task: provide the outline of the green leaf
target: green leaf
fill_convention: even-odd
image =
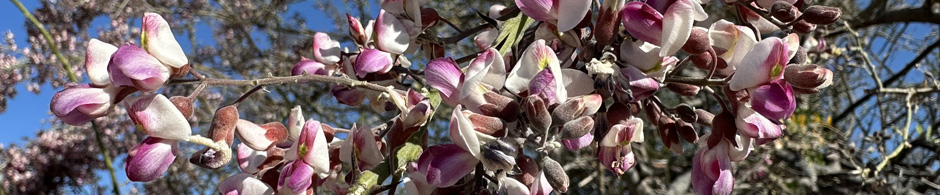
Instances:
[[[517,14],[519,15],[506,21],[505,21],[499,31],[499,35],[497,39],[499,53],[502,55],[506,54],[515,43],[522,37],[523,33],[534,21],[523,14]]]

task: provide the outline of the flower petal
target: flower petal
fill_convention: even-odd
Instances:
[[[745,56],[757,42],[756,37],[752,30],[748,29],[747,27],[735,25],[735,24],[725,20],[720,20],[712,24],[708,31],[709,33],[709,37],[712,41],[714,47],[720,48],[726,50],[725,52],[719,53],[721,58],[725,59],[729,67],[737,67]]]
[[[490,28],[478,34],[473,38],[474,42],[478,49],[483,50],[485,50],[490,47],[493,46],[493,42],[498,38],[499,33],[498,29],[494,28]]]
[[[461,92],[460,89],[461,81],[464,80],[464,76],[460,69],[457,67],[457,63],[450,58],[439,58],[430,61],[426,68],[425,76],[427,81],[430,86],[440,91],[442,96],[444,96],[444,100],[450,105],[456,105]]]
[[[86,47],[85,66],[89,79],[94,85],[102,86],[110,84],[110,76],[108,72],[108,65],[112,55],[116,52],[118,48],[110,44],[102,42],[97,39],[91,39]]]
[[[410,42],[410,37],[403,24],[391,13],[387,12],[383,9],[376,20],[375,26],[376,40],[376,44],[378,48],[390,53],[397,54],[401,54],[407,50]]]
[[[667,9],[663,17],[662,35],[660,56],[669,56],[675,54],[685,43],[689,38],[693,25],[694,20],[699,21],[706,19],[707,15],[704,11],[701,5],[691,0],[678,0]]]
[[[741,65],[737,67],[736,73],[732,77],[729,84],[730,90],[737,91],[747,88],[755,87],[769,82],[783,75],[783,71],[787,63],[787,45],[780,38],[771,37],[758,42],[742,60]]]
[[[302,161],[293,161],[287,164],[280,174],[278,181],[278,190],[281,191],[287,190],[283,188],[286,187],[294,193],[296,194],[300,194],[306,191],[310,188],[313,183],[314,169]]]
[[[147,12],[143,18],[141,36],[142,37],[141,42],[143,48],[161,62],[166,65],[175,68],[179,68],[189,63],[188,60],[180,45],[175,38],[166,20],[158,14]]]
[[[305,124],[298,141],[297,151],[298,158],[302,158],[303,162],[309,165],[318,173],[320,178],[324,178],[328,175],[330,168],[328,143],[325,136],[322,128],[320,122],[312,119],[309,119]]]
[[[126,161],[125,170],[129,180],[137,182],[147,182],[155,180],[163,175],[176,158],[177,140],[165,139],[154,137],[147,137],[128,152],[128,156]]]
[[[622,23],[626,31],[630,33],[631,36],[645,42],[651,43],[655,45],[661,45],[661,40],[663,32],[663,15],[648,4],[638,1],[634,1],[632,2],[626,3],[622,11],[621,10]]]
[[[556,94],[561,91],[564,94],[559,94],[560,100],[558,101],[566,101],[568,97],[573,97],[591,94],[595,90],[593,87],[594,83],[594,79],[587,74],[576,69],[565,68],[561,70],[561,81],[562,85],[556,90]]]
[[[745,135],[758,139],[758,145],[762,144],[767,141],[775,139],[782,136],[782,127],[766,118],[760,114],[751,109],[746,106],[738,106],[738,110],[735,121],[738,131]]]
[[[234,194],[249,194],[270,195],[274,195],[274,189],[269,186],[260,180],[256,178],[251,174],[243,173],[238,173],[227,178],[219,184],[218,188],[219,192],[227,195]]]
[[[303,115],[302,108],[298,105],[291,109],[288,120],[287,125],[288,123],[288,138],[294,141],[298,141],[302,130],[305,124],[305,120]]]
[[[545,40],[537,40],[528,46],[526,50],[523,53],[518,63],[513,68],[506,80],[505,87],[511,92],[518,94],[527,90],[528,90],[530,80],[539,72],[543,69],[548,68],[552,69],[552,72],[560,72],[559,60],[552,49],[548,46],[546,44]]]
[[[430,146],[422,155],[419,159],[419,166],[418,170],[426,174],[426,181],[431,185],[437,187],[448,187],[453,185],[462,178],[473,171],[479,160],[470,153],[464,150],[459,146],[452,144]]]
[[[192,132],[192,128],[187,120],[183,115],[166,97],[161,94],[153,94],[132,98],[126,101],[127,113],[137,127],[149,135],[155,137],[166,139],[170,139],[188,141]]]
[[[314,59],[322,63],[327,64],[335,64],[339,62],[340,58],[340,46],[339,42],[332,40],[326,33],[318,32],[314,35],[313,46]]]
[[[453,110],[450,121],[449,134],[454,144],[460,147],[471,154],[473,157],[482,158],[480,151],[481,143],[477,136],[477,134],[471,121],[463,114],[461,105],[457,105]]]
[[[553,190],[552,186],[548,183],[548,180],[545,175],[543,171],[539,171],[539,173],[535,180],[530,187],[529,191],[533,195],[550,195]]]
[[[792,88],[781,78],[770,83],[759,86],[749,91],[751,96],[750,101],[753,110],[768,118],[768,119],[777,121],[789,118],[796,108],[796,100]]]
[[[259,151],[249,148],[245,143],[239,143],[236,156],[239,166],[243,172],[253,174],[259,172],[258,166],[262,164],[267,158],[267,151]]]
[[[628,64],[636,67],[644,71],[651,71],[657,68],[663,58],[659,56],[661,48],[649,42],[640,40],[631,43],[627,41],[621,45],[620,59],[621,59]]]
[[[302,57],[301,60],[294,65],[291,70],[291,76],[294,76],[306,74],[327,75],[328,73],[325,65],[319,62]]]
[[[116,95],[116,88],[95,88],[84,85],[70,87],[56,93],[53,97],[50,103],[50,111],[55,115],[66,123],[72,125],[81,125],[96,118],[107,115],[113,107],[112,102]]]
[[[523,184],[519,181],[510,177],[500,177],[498,181],[499,181],[498,192],[497,194],[516,195],[529,195],[530,193],[529,189]]]
[[[560,4],[557,6],[558,12],[558,20],[557,24],[559,32],[566,32],[570,30],[575,28],[584,18],[588,11],[590,10],[592,1],[588,0],[564,0],[560,1],[556,1]]]
[[[271,144],[284,139],[287,137],[287,128],[281,124],[276,122],[274,123],[265,124],[266,128],[249,121],[240,119],[236,122],[236,134],[242,142],[252,149],[261,151],[262,150],[266,150]]]
[[[391,69],[393,60],[390,54],[386,52],[376,49],[364,49],[358,56],[355,63],[355,71],[357,76],[361,78],[366,76],[366,74],[376,72],[382,74],[387,73]]]
[[[365,170],[370,169],[383,161],[384,157],[379,149],[375,139],[375,135],[370,128],[361,128],[363,127],[356,128],[354,125],[353,131],[353,135],[352,139],[353,143],[356,148],[358,153],[356,154],[358,157],[360,170]]]
[[[145,92],[152,92],[162,87],[169,77],[170,69],[155,58],[142,49],[132,45],[124,45],[117,50],[113,55],[109,64],[108,68],[112,85],[120,87],[124,86],[133,87]]]
[[[534,76],[531,81],[528,89],[529,95],[537,95],[544,100],[546,105],[553,105],[559,102],[564,101],[559,93],[564,93],[558,90],[560,84],[556,82],[556,78],[551,70],[552,69],[544,69]],[[568,97],[565,94],[564,97]]]
[[[515,0],[515,4],[517,5],[521,12],[530,17],[538,21],[548,21],[553,20],[557,18],[557,12],[553,12],[552,8],[557,7],[556,4],[559,2],[555,0]]]
[[[588,132],[588,133],[581,137],[576,139],[561,140],[561,142],[565,147],[567,149],[571,151],[576,151],[584,147],[588,146],[592,143],[594,139],[594,135],[590,132]]]

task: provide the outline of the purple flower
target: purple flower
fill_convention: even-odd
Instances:
[[[771,120],[778,121],[789,118],[796,108],[796,100],[791,86],[782,79],[778,79],[774,81],[754,88],[750,90],[750,104],[752,109]]]
[[[376,141],[374,132],[368,128],[358,128],[354,125],[349,136],[344,140],[339,152],[341,162],[351,162],[351,158],[353,157],[357,158],[358,166],[358,170],[367,170],[372,168],[380,163],[385,159],[378,147]],[[354,154],[353,152],[354,147],[356,152]]]
[[[68,124],[73,125],[81,125],[96,118],[109,114],[113,105],[112,103],[117,95],[118,89],[113,87],[101,88],[90,87],[86,84],[69,87],[56,93],[53,97],[50,103],[50,109],[54,115]]]
[[[294,65],[291,70],[291,75],[294,76],[306,74],[327,75],[328,73],[324,64],[304,57],[302,57],[301,60]]]
[[[789,60],[788,50],[788,46],[781,38],[771,37],[758,42],[743,58],[740,64],[729,82],[730,90],[737,91],[762,85],[782,77],[785,68]]]
[[[152,92],[162,87],[169,77],[170,73],[170,69],[155,58],[142,49],[132,45],[124,45],[117,50],[112,57],[108,68],[112,85],[119,87],[132,87],[144,92]]]
[[[360,52],[355,62],[355,72],[358,77],[365,77],[369,73],[376,73],[383,74],[388,72],[392,68],[392,64],[393,60],[391,54],[381,50],[375,49],[365,49]]]
[[[300,194],[306,191],[310,188],[313,183],[313,179],[315,172],[313,168],[309,165],[300,160],[296,160],[286,164],[280,174],[278,180],[278,190],[281,191],[289,190],[295,194]],[[288,189],[284,189],[285,186]]]
[[[192,131],[189,123],[183,115],[166,97],[161,94],[151,94],[130,99],[125,102],[127,108],[127,112],[133,122],[138,129],[142,130],[150,136],[166,139],[170,139],[188,141]]]
[[[532,18],[538,21],[544,21],[556,24],[559,31],[564,32],[575,28],[582,20],[590,9],[591,1],[585,0],[565,0],[561,1],[557,0],[515,0],[516,4],[523,13]]]
[[[425,180],[432,186],[437,187],[448,187],[453,185],[466,175],[473,171],[479,160],[460,146],[454,144],[432,145],[418,158],[418,172],[422,173],[426,176]]]
[[[178,141],[170,139],[163,139],[155,137],[146,137],[141,143],[134,147],[128,152],[128,156],[126,162],[125,170],[129,180],[139,182],[147,182],[155,180],[163,175],[176,158],[177,145]]]

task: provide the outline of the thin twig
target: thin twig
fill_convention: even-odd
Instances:
[[[709,79],[701,78],[681,77],[673,77],[669,78],[666,78],[665,83],[669,83],[671,82],[688,84],[702,86],[720,86],[727,85],[727,82],[723,79]]]
[[[109,175],[111,179],[112,186],[113,186],[112,190],[114,194],[121,194],[120,192],[113,165],[112,160],[109,154],[108,149],[103,142],[100,129],[96,123],[92,121],[92,129],[95,133],[95,137],[98,147],[102,154],[105,166],[109,171]]]
[[[70,62],[59,51],[56,42],[48,31],[41,22],[40,22],[17,0],[10,0],[13,4],[17,6],[24,16],[32,22],[41,33],[46,40],[50,48],[58,60],[61,61],[62,65],[66,72],[72,82],[79,82],[78,78],[72,70]]]

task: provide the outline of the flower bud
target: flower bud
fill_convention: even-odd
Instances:
[[[708,148],[714,148],[723,139],[725,139],[730,136],[732,138],[730,140],[734,140],[734,137],[737,131],[737,128],[735,122],[735,118],[733,114],[725,110],[720,113],[714,117],[712,125],[712,131],[710,135],[706,141]],[[736,142],[732,142],[730,143],[736,144]]]
[[[559,193],[566,193],[569,185],[569,179],[563,167],[556,161],[548,157],[544,157],[541,164],[543,172],[544,172],[549,184]]]
[[[518,155],[515,160],[520,170],[521,174],[515,177],[524,184],[528,186],[532,185],[539,173],[539,168],[536,162],[531,157],[524,155]]]
[[[500,140],[495,140],[490,142],[489,142],[482,147],[482,155],[484,158],[480,160],[484,165],[487,170],[496,171],[500,170],[507,171],[511,170],[516,163],[515,161],[516,149],[512,146]]]
[[[698,86],[689,84],[681,83],[669,83],[669,84],[665,86],[671,91],[672,91],[682,96],[694,96],[699,92],[701,88]]]
[[[213,120],[210,126],[209,133],[209,138],[214,141],[225,140],[230,147],[234,140],[234,131],[237,123],[239,119],[239,115],[237,105],[230,105],[217,109],[213,117]]]
[[[489,91],[485,93],[484,92],[483,97],[486,103],[478,107],[482,114],[489,116],[495,116],[508,122],[513,122],[516,120],[519,109],[519,103],[512,98],[504,96],[492,91]]]
[[[391,70],[393,61],[391,54],[377,49],[364,49],[358,56],[355,61],[355,65],[354,67],[356,75],[361,78],[365,77],[369,73],[373,73],[384,74]]]
[[[705,110],[701,109],[697,109],[695,110],[696,118],[697,120],[694,122],[701,124],[701,125],[710,126],[713,124],[713,120],[715,116],[715,115]]]
[[[525,113],[528,119],[531,126],[537,130],[541,132],[545,132],[550,126],[552,122],[552,118],[547,109],[547,105],[543,101],[538,95],[530,95],[527,99],[526,104],[526,108]]]
[[[470,121],[473,125],[475,130],[478,132],[497,137],[505,136],[506,132],[505,130],[504,122],[498,118],[483,115],[474,113],[469,111],[463,111],[463,113]]]
[[[792,86],[796,88],[809,89],[821,89],[827,87],[832,84],[832,78],[833,76],[831,70],[817,65],[807,65],[803,66],[787,66],[784,72],[784,79]]]
[[[552,115],[557,119],[561,121],[570,121],[582,116],[592,115],[598,111],[603,104],[603,98],[598,94],[591,94],[589,95],[579,96],[570,99],[559,105],[552,111]]]
[[[303,114],[302,108],[298,105],[291,109],[287,123],[289,139],[295,141],[299,140],[299,137],[301,133],[302,128],[304,127],[305,121]]]
[[[425,99],[420,101],[419,103],[411,107],[407,114],[401,119],[405,128],[415,127],[424,125],[430,116],[432,110],[430,104],[429,100]]]
[[[614,103],[607,109],[606,116],[607,121],[612,125],[629,119],[633,116],[631,111],[630,110],[631,105],[622,103]]]
[[[163,139],[155,137],[147,137],[139,144],[134,147],[128,152],[128,156],[126,161],[125,170],[129,180],[137,182],[147,182],[155,180],[163,175],[176,158],[176,154],[178,141],[170,139]]]
[[[841,16],[842,12],[839,8],[833,7],[815,5],[809,7],[805,10],[803,14],[803,20],[809,23],[823,25],[831,24],[838,20]]]
[[[621,11],[625,5],[625,0],[608,0],[603,2],[602,7],[600,10],[599,17],[595,26],[595,31],[594,33],[595,39],[599,45],[609,45],[613,41],[617,34],[617,30],[619,26],[619,22]]]
[[[369,40],[369,35],[363,27],[358,18],[352,16],[348,14],[346,14],[349,26],[349,35],[353,42],[361,46],[366,44]]]
[[[795,21],[797,22],[793,24],[793,30],[797,32],[802,34],[806,34],[811,33],[814,29],[815,31],[816,25],[814,24],[812,24],[808,22],[804,19],[805,20]]]
[[[294,65],[291,70],[291,76],[304,75],[304,74],[319,75],[327,75],[328,73],[325,65],[319,62],[309,59],[305,57],[301,57],[301,60]]]
[[[185,96],[174,96],[169,98],[170,102],[183,114],[184,118],[188,119],[192,116],[194,111],[193,104],[193,98],[192,98]]]
[[[561,138],[567,140],[580,138],[589,133],[594,129],[594,121],[592,117],[588,116],[583,116],[573,120],[569,121],[564,124],[561,130],[560,135],[561,133]]]
[[[679,104],[675,109],[675,112],[678,117],[682,120],[691,123],[696,121],[698,116],[695,112],[695,108],[692,107],[687,104],[681,103],[683,104]]]
[[[674,120],[667,116],[659,117],[659,121],[657,125],[660,135],[662,141],[665,147],[670,149],[674,154],[681,154],[683,149],[679,142],[679,135],[677,135],[678,127],[677,123]]]
[[[631,36],[640,40],[651,43],[655,45],[661,45],[662,30],[663,15],[648,4],[635,1],[633,2],[626,3],[621,13],[622,21],[623,25],[627,32],[629,32]]]
[[[772,17],[776,18],[782,22],[790,22],[796,19],[798,12],[794,6],[790,3],[786,1],[776,1],[772,6],[770,10]]]
[[[680,121],[677,121],[677,131],[678,135],[686,141],[690,143],[694,143],[698,140],[698,135],[694,127],[691,123],[682,120],[678,120]]]
[[[710,40],[706,29],[701,27],[696,27],[692,29],[687,42],[682,47],[683,50],[691,54],[699,54],[707,52],[711,47]]]
[[[792,58],[790,62],[790,64],[797,66],[799,65],[803,65],[807,60],[807,49],[803,48],[804,47],[799,47],[796,54]]]
[[[689,57],[694,65],[698,68],[706,70],[710,70],[712,65],[713,65],[715,58],[714,60],[715,53],[714,55],[714,50],[709,50],[709,51],[695,55],[690,55]]]
[[[365,99],[365,93],[359,90],[345,86],[339,85],[335,85],[331,90],[331,94],[336,98],[338,102],[351,106],[357,106],[361,104]]]

